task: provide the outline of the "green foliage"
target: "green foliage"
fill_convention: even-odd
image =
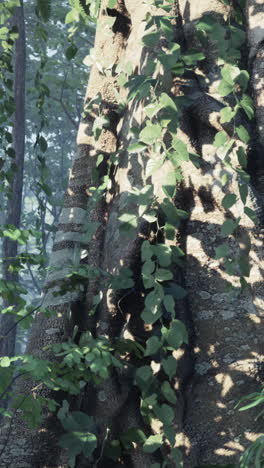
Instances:
[[[22,378],[32,378],[56,392],[64,392],[69,395],[78,395],[88,383],[96,386],[106,384],[111,375],[129,365],[132,369],[133,381],[140,395],[140,411],[146,426],[158,419],[161,433],[146,436],[140,427],[131,428],[119,436],[119,440],[106,437],[103,454],[115,461],[138,445],[146,454],[165,449],[169,461],[179,467],[183,466],[182,453],[174,447],[176,432],[174,428],[176,395],[174,389],[177,366],[174,351],[189,343],[186,325],[177,317],[177,303],[186,297],[187,291],[178,283],[176,271],[183,266],[184,251],[166,242],[175,240],[177,230],[188,217],[189,213],[174,206],[177,187],[182,180],[181,165],[191,160],[195,168],[199,167],[198,155],[190,154],[185,143],[178,138],[177,128],[186,102],[164,92],[161,75],[157,71],[160,67],[175,78],[193,69],[205,56],[198,48],[185,51],[175,41],[171,17],[146,15],[146,32],[142,41],[147,50],[156,48],[162,39],[164,44],[153,61],[145,67],[144,75],[139,75],[130,64],[120,67],[118,81],[119,85],[127,89],[127,103],[121,102],[118,112],[122,113],[125,106],[144,102],[145,120],[141,128],[130,129],[134,136],[127,149],[129,155],[146,157],[145,178],[147,182],[142,190],[135,188],[127,194],[118,219],[121,235],[135,237],[142,219],[152,225],[155,238],[141,242],[141,270],[143,310],[141,317],[146,326],[152,325],[155,332],[143,342],[122,339],[110,340],[105,336],[94,337],[90,331],[82,333],[76,330],[73,338],[53,346],[49,349],[57,359],[53,362],[26,355],[10,358],[6,356],[0,358],[1,378],[0,389],[7,394],[16,372],[17,360]],[[223,130],[216,133],[214,144],[222,156],[223,162],[239,179],[241,201],[246,205],[248,191],[247,157],[244,148],[236,142],[234,136],[246,145],[251,138],[245,126],[236,124],[236,117],[240,111],[250,120],[254,117],[254,103],[247,93],[249,73],[239,68],[240,50],[246,38],[239,19],[237,27],[228,19],[220,24],[214,17],[206,15],[196,23],[197,39],[204,45],[214,44],[220,60],[221,76],[218,91],[223,98],[228,97],[228,105],[222,108],[219,115],[220,123],[233,123],[233,139]],[[43,196],[52,206],[52,189],[47,181],[50,175],[46,157],[52,146],[47,140],[46,131],[48,124],[44,111],[47,99],[52,96],[49,74],[45,77],[47,62],[46,45],[34,78],[36,104],[39,114],[39,123],[34,146],[37,156],[39,174],[37,194],[43,205]],[[65,399],[57,414],[65,431],[58,444],[69,451],[69,467],[74,467],[76,456],[82,454],[93,464],[97,443],[96,425],[94,419],[81,411],[70,411],[70,406]],[[136,285],[133,271],[121,265],[114,275],[90,265],[80,265],[78,257],[57,294],[62,295],[90,280],[98,280],[102,289],[131,292]],[[77,29],[76,23],[88,23],[98,17],[99,0],[69,0],[70,8],[65,17],[65,24],[70,25],[69,36],[65,56],[69,62],[78,55],[79,47],[72,41]],[[25,399],[13,399],[12,409],[20,409],[31,428],[39,425],[46,407],[56,413],[58,404],[46,398],[29,396]],[[117,164],[120,153],[118,149],[109,159],[105,175],[100,178],[99,165],[105,161],[104,155],[99,155],[93,174],[94,186],[89,187],[90,195],[89,206],[92,210],[104,196],[111,180],[111,172]],[[243,286],[250,271],[248,256],[240,253],[236,258],[232,258],[228,242],[223,242],[215,248],[215,259],[223,259],[223,267],[229,275],[239,275]],[[17,284],[0,280],[0,295],[19,306],[1,312],[15,314],[19,320],[33,314],[23,298],[27,291]],[[102,97],[98,95],[86,105],[83,118],[95,112],[92,130],[95,141],[99,139],[103,129],[109,128],[110,120],[102,111]],[[235,236],[240,222],[230,211],[238,200],[236,194],[223,192],[222,207],[227,216],[220,230],[221,237]],[[241,467],[260,466],[263,460],[263,438],[262,436],[241,456]],[[9,225],[0,230],[0,234],[26,247],[31,236],[40,237],[33,229],[21,230]],[[11,66],[10,53],[16,33],[3,26],[0,30],[0,39],[4,53],[8,53],[8,60],[1,59],[8,71]],[[162,173],[169,162],[171,170],[164,179],[162,189],[165,196],[160,203],[154,195],[153,178],[158,170]],[[22,269],[25,265],[43,263],[43,257],[25,252],[17,258],[11,268]],[[51,1],[37,0],[37,14],[46,23],[51,17]],[[85,227],[80,244],[91,242],[99,226],[95,223]],[[245,410],[264,402],[262,393],[248,396],[250,402],[239,410]],[[2,134],[8,156],[13,159],[11,132],[5,130]],[[1,104],[8,118],[12,115],[13,103],[0,94]],[[101,290],[93,302],[93,315],[104,296]],[[44,43],[47,39],[48,32],[39,25],[38,35]],[[236,151],[239,167],[232,167],[230,151]],[[244,213],[256,222],[255,213],[245,205]],[[112,70],[97,64],[102,74],[111,74]],[[160,370],[154,373],[149,360],[160,365]],[[138,366],[132,367],[130,356],[137,356]],[[13,88],[10,80],[5,78],[5,90]],[[4,173],[2,179],[10,180],[13,171]],[[6,6],[8,13],[17,4],[13,1]],[[86,59],[86,64],[91,65],[96,60],[92,56]],[[109,0],[108,7],[114,9],[117,1]],[[168,466],[165,459],[162,464],[154,464],[153,468]],[[109,17],[109,26],[113,27],[114,19]],[[228,178],[223,177],[223,186],[227,184]],[[102,389],[100,399],[106,398]],[[159,6],[168,7],[161,1]]]

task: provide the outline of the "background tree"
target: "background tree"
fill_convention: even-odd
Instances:
[[[102,4],[96,35],[95,48],[88,63],[93,63],[77,140],[78,145],[57,229],[43,305],[53,315],[48,318],[41,312],[37,314],[27,350],[35,359],[25,358],[24,370],[43,382],[32,391],[32,380],[25,380],[17,385],[18,407],[28,415],[32,405],[38,418],[42,404],[54,405],[46,388],[57,391],[57,403],[64,402],[58,414],[66,432],[59,444],[71,452],[70,466],[129,466],[138,467],[183,466],[193,467],[216,463],[238,464],[240,454],[261,432],[260,421],[248,421],[249,415],[233,408],[243,393],[258,391],[262,377],[262,297],[261,230],[254,227],[255,215],[250,206],[255,205],[261,221],[263,202],[261,190],[263,169],[261,148],[263,82],[261,21],[263,9],[259,2],[200,1],[198,5],[187,1],[138,4],[135,0]],[[65,452],[56,445],[60,429],[54,424],[54,416],[47,413],[40,431],[26,429],[15,414],[7,442],[3,431],[3,450],[0,466],[66,467]],[[51,348],[43,352],[43,346],[54,345],[53,352],[63,356],[61,363],[43,364],[43,358],[52,359]],[[251,69],[250,93],[255,100],[256,116],[247,89]],[[76,2],[71,14],[76,19],[81,11]],[[61,345],[73,330],[73,340]],[[66,404],[65,392],[73,395]],[[187,346],[186,327],[191,337]],[[177,447],[182,447],[183,463]]]
[[[6,224],[12,226],[16,229],[20,228],[23,182],[24,158],[25,136],[25,81],[26,65],[25,42],[25,30],[24,21],[23,2],[21,1],[20,6],[16,8],[14,16],[11,19],[13,30],[15,30],[18,36],[15,42],[14,67],[14,100],[16,105],[13,120],[12,144],[14,153],[14,160],[11,166],[13,174],[11,175],[10,186],[8,191],[7,212]],[[7,282],[18,282],[18,274],[16,270],[11,268],[12,264],[18,253],[18,245],[13,236],[14,233],[10,232],[10,237],[4,237],[2,250],[4,259],[3,268],[3,280]],[[16,320],[15,315],[2,315],[0,324],[1,332],[4,336],[12,327],[12,330],[5,341],[1,341],[0,352],[0,356],[13,356],[15,351],[16,331],[16,327],[14,327]],[[3,305],[6,308],[14,306],[10,301],[12,294],[7,294],[6,299]]]

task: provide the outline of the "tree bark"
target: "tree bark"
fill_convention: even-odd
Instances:
[[[221,70],[212,49],[198,72],[209,79],[207,87],[191,88],[197,97],[195,103],[183,113],[178,135],[188,146],[190,152],[201,154],[201,167],[197,169],[189,162],[183,165],[184,181],[177,191],[176,206],[190,211],[190,218],[180,226],[174,241],[164,239],[165,243],[182,247],[186,254],[185,268],[179,274],[188,291],[188,300],[179,302],[177,309],[178,317],[185,321],[190,333],[190,346],[178,352],[179,369],[175,385],[178,397],[173,425],[178,429],[176,445],[182,448],[186,468],[215,463],[238,463],[241,453],[261,432],[261,423],[253,419],[259,411],[253,409],[250,413],[239,412],[233,408],[242,395],[260,390],[263,349],[263,272],[262,234],[244,214],[242,203],[238,202],[227,212],[229,218],[241,216],[242,220],[236,238],[228,238],[230,250],[235,253],[247,253],[251,243],[250,260],[252,266],[248,289],[240,292],[239,274],[227,275],[221,260],[215,260],[215,248],[223,242],[219,229],[228,217],[222,206],[222,201],[227,192],[239,196],[238,181],[226,166],[213,144],[216,131],[222,129],[218,114],[225,100],[216,93]],[[77,323],[80,331],[90,330],[96,336],[104,335],[112,339],[117,336],[144,337],[149,336],[138,316],[142,309],[141,291],[134,292],[131,300],[124,300],[121,308],[119,292],[105,289],[102,304],[96,316],[91,318],[87,313],[93,308],[93,299],[99,288],[98,281],[92,278],[83,290],[73,290],[62,296],[55,296],[79,253],[84,254],[88,264],[116,274],[121,265],[132,269],[139,280],[140,248],[142,241],[155,234],[146,222],[141,222],[133,239],[126,240],[120,236],[118,219],[125,211],[127,195],[134,186],[141,190],[146,184],[145,169],[147,157],[138,157],[126,151],[130,142],[129,130],[135,126],[141,127],[145,119],[144,104],[129,104],[120,118],[118,113],[117,78],[115,73],[101,73],[101,63],[106,68],[130,62],[140,75],[147,65],[149,53],[141,42],[145,26],[143,20],[148,9],[153,16],[161,14],[159,9],[145,5],[135,0],[118,1],[115,11],[108,12],[103,1],[95,42],[96,63],[92,68],[85,100],[85,115],[80,125],[77,139],[78,147],[72,169],[51,259],[51,271],[46,282],[44,305],[54,311],[53,317],[46,319],[40,312],[36,318],[27,352],[39,356],[48,356],[42,351],[43,346],[61,341],[71,333],[71,326]],[[99,446],[102,447],[107,429],[110,425],[113,437],[130,428],[142,425],[138,394],[129,375],[112,375],[100,389],[86,388],[75,405],[83,411],[92,412],[97,422]],[[65,454],[56,446],[59,430],[52,417],[48,417],[40,431],[29,431],[16,415],[7,441],[7,429],[3,428],[1,439],[4,449],[0,462],[0,468],[67,468]],[[264,10],[258,1],[248,0],[247,16],[250,69],[258,71],[258,76],[252,75],[252,87],[257,111],[256,120],[250,130],[258,133],[252,147],[262,146],[262,108],[263,91],[256,79],[263,83],[263,75],[260,61],[262,40],[260,23]],[[182,37],[183,47],[189,47],[194,41],[194,22],[205,14],[212,14],[221,22],[230,9],[219,0],[203,0],[199,2],[180,0],[174,4],[179,15],[174,34]],[[100,166],[101,176],[105,171],[108,158],[117,148],[120,159],[112,180],[112,185],[103,201],[92,203],[91,188],[96,185],[91,178],[98,154],[103,154],[105,163]],[[138,449],[117,463],[103,457],[97,467],[125,466],[136,468],[149,468],[154,461],[153,457]],[[163,78],[164,89],[176,97],[183,94],[187,79],[182,82],[166,74]],[[162,171],[152,176],[153,191],[160,202],[164,196],[162,189],[165,173],[174,170],[169,162]],[[103,129],[98,141],[93,141],[92,128],[98,113],[109,119],[109,126]],[[87,245],[81,241],[86,222],[98,222],[98,228],[93,238]],[[258,157],[258,164],[252,170],[252,182],[257,181],[254,190],[259,190],[263,165]],[[118,17],[111,32],[105,28],[104,21],[107,15]],[[29,381],[18,384],[17,393],[30,392],[32,385]],[[75,467],[91,466],[80,456]],[[220,181],[225,172],[229,177],[226,187],[222,188]],[[101,93],[101,104],[89,102]],[[103,390],[107,398],[102,402],[99,396]],[[158,50],[153,50],[150,58],[154,60]],[[228,281],[233,287],[227,290]]]
[[[11,195],[7,203],[7,211],[6,224],[12,225],[19,229],[20,227],[22,199],[24,163],[25,137],[25,83],[26,61],[25,26],[24,22],[23,1],[21,0],[21,6],[17,8],[15,16],[13,20],[13,25],[17,26],[19,36],[15,43],[14,64],[14,93],[15,109],[13,123],[13,144],[15,152],[15,172],[10,187],[10,191]],[[0,324],[1,336],[3,337],[0,342],[0,356],[13,356],[15,351],[16,333],[16,329],[15,324],[16,320],[15,315],[7,314],[0,317]],[[4,260],[3,265],[3,279],[18,284],[19,278],[17,273],[10,271],[10,267],[18,253],[18,244],[7,237],[4,237],[2,251]],[[4,300],[4,308],[15,304],[10,304],[9,300]],[[1,401],[0,406],[6,405],[6,401]]]

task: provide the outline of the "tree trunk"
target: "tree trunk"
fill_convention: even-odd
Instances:
[[[201,166],[196,169],[190,161],[182,164],[183,181],[177,191],[176,207],[189,211],[191,217],[181,224],[172,240],[164,237],[163,241],[168,247],[179,246],[186,252],[186,263],[175,273],[188,290],[188,299],[177,302],[177,317],[185,322],[190,336],[190,345],[176,352],[179,361],[177,378],[174,383],[178,398],[173,426],[177,430],[176,445],[182,449],[186,468],[215,463],[238,463],[240,454],[261,432],[261,423],[253,419],[259,411],[239,412],[233,408],[242,395],[260,390],[262,376],[263,332],[262,233],[244,213],[243,203],[239,201],[227,211],[223,207],[223,199],[227,193],[235,194],[239,200],[239,182],[213,144],[216,132],[224,130],[233,137],[233,125],[220,123],[219,113],[229,99],[219,96],[218,89],[221,69],[212,40],[203,65],[179,78],[161,71],[164,91],[176,98],[189,93],[193,102],[183,110],[177,137],[186,143],[190,153],[200,155]],[[92,68],[85,100],[84,115],[77,137],[78,148],[71,173],[51,259],[51,269],[46,284],[44,305],[54,311],[54,317],[47,319],[40,312],[36,318],[27,352],[44,358],[43,346],[63,340],[70,334],[72,325],[78,325],[79,332],[90,330],[94,336],[121,337],[143,340],[158,332],[156,327],[145,327],[139,316],[144,307],[142,297],[145,293],[140,281],[140,248],[144,240],[155,239],[155,229],[141,217],[134,237],[124,238],[120,233],[120,217],[126,213],[129,202],[128,195],[133,189],[143,190],[148,181],[145,172],[148,156],[138,156],[126,150],[131,142],[131,127],[142,128],[145,121],[145,101],[129,104],[120,116],[118,94],[126,99],[127,91],[118,87],[115,65],[123,66],[129,62],[138,75],[146,74],[150,63],[154,61],[163,44],[148,50],[141,42],[145,27],[144,19],[148,10],[152,16],[164,14],[161,9],[133,0],[119,1],[114,10],[105,9],[106,1],[102,4],[95,44],[96,63]],[[100,454],[109,427],[113,440],[132,427],[144,427],[139,407],[139,392],[133,384],[133,377],[126,373],[118,373],[108,378],[100,388],[85,387],[74,407],[93,414],[96,419]],[[245,9],[248,47],[248,69],[252,71],[251,87],[256,106],[256,120],[250,125],[239,115],[252,137],[248,168],[251,173],[251,196],[261,219],[263,204],[261,189],[263,170],[261,158],[263,119],[263,81],[261,20],[264,10],[258,1],[249,0]],[[56,445],[59,431],[52,417],[48,417],[40,431],[29,431],[15,416],[7,442],[3,442],[8,428],[3,428],[1,443],[5,446],[0,461],[0,468],[66,468],[65,454]],[[134,272],[136,288],[126,294],[106,288],[102,289],[97,278],[90,278],[86,288],[68,291],[64,296],[54,296],[79,256],[90,265],[116,275],[121,267],[129,267]],[[175,37],[185,51],[195,43],[194,23],[207,13],[221,21],[229,14],[229,7],[219,0],[203,0],[199,2],[175,1],[174,12],[178,15],[175,24]],[[241,292],[239,271],[229,276],[221,258],[215,259],[215,249],[223,243],[221,227],[227,219],[235,219],[240,216],[242,220],[234,236],[228,236],[227,242],[231,253],[242,256],[250,251],[251,274],[248,279],[249,287]],[[76,468],[85,466],[149,468],[155,461],[160,462],[161,452],[155,458],[138,448],[114,463],[103,455],[95,466],[81,457],[77,457]],[[118,150],[119,161],[111,174],[112,184],[103,200],[92,197],[96,184],[93,175],[99,153],[105,158],[99,167],[100,177],[106,173],[108,158]],[[169,161],[151,176],[156,200],[161,204],[166,196],[162,190],[167,177],[174,169]],[[109,120],[96,142],[93,136],[92,127],[98,114]],[[92,239],[86,245],[82,238],[86,225],[95,222],[99,225]],[[94,297],[101,288],[103,292],[102,302],[94,316],[87,314],[94,306]],[[28,381],[18,384],[17,393],[30,392],[32,384]],[[107,18],[117,17],[110,33],[105,24]],[[137,215],[139,207],[132,204],[133,214]],[[237,167],[235,156],[231,153],[232,164]],[[222,188],[221,179],[225,174],[226,184]],[[100,102],[93,100],[99,92],[101,96]],[[102,67],[114,71],[102,73]],[[168,459],[168,466],[178,466]],[[46,395],[44,387],[41,394]]]
[[[24,159],[25,137],[25,82],[26,60],[25,29],[23,7],[23,1],[21,0],[21,6],[17,8],[15,16],[12,23],[17,26],[19,36],[15,43],[14,64],[14,96],[15,106],[13,134],[13,144],[15,152],[15,172],[11,183],[10,190],[11,195],[7,203],[7,211],[6,224],[12,225],[19,229],[20,225],[22,200]],[[1,335],[6,338],[0,340],[0,356],[8,356],[10,357],[14,355],[16,338],[15,315],[7,314],[0,317],[0,325]],[[19,279],[17,273],[9,270],[18,253],[18,243],[4,236],[2,252],[4,260],[3,267],[3,279],[11,282],[18,283]],[[4,308],[14,304],[7,300],[4,300]],[[7,403],[0,401],[1,407]]]

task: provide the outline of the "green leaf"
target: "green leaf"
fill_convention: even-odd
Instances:
[[[224,97],[228,95],[234,91],[234,85],[229,84],[229,83],[222,79],[218,87],[218,91],[220,95]]]
[[[254,103],[251,97],[245,94],[243,94],[242,98],[239,103],[245,112],[247,116],[250,120],[254,117]]]
[[[146,297],[145,302],[145,307],[150,310],[151,310],[153,314],[156,314],[158,311],[161,301],[162,301],[161,290],[163,291],[163,288],[159,287],[161,288],[156,287],[159,285],[156,285],[155,289],[149,293]]]
[[[134,144],[129,145],[127,151],[130,153],[138,153],[144,151],[147,147],[148,146],[142,143],[138,142],[136,143],[132,143]]]
[[[215,258],[218,259],[226,257],[229,255],[229,248],[228,244],[224,243],[225,244],[222,244],[215,249],[216,253]]]
[[[176,137],[174,137],[172,143],[172,147],[176,150],[177,154],[177,158],[178,160],[187,161],[189,160],[189,153],[186,144]]]
[[[134,228],[133,229],[137,227],[137,217],[135,214],[129,213],[125,213],[118,217],[119,220],[122,224],[122,229],[125,230],[129,230],[130,228]]]
[[[161,406],[155,406],[154,411],[159,420],[164,424],[170,424],[172,423],[175,416],[174,411],[170,406],[166,404],[162,404]]]
[[[167,357],[169,358],[164,358],[162,361],[162,366],[164,371],[168,376],[170,380],[175,376],[177,368],[177,360],[171,355]]]
[[[155,47],[158,43],[160,39],[160,33],[158,32],[151,32],[153,33],[146,34],[143,36],[142,41],[144,45],[151,48]]]
[[[171,263],[171,254],[172,254],[170,246],[169,246],[165,244],[157,244],[153,246],[152,247],[152,256],[154,253],[157,258],[158,262],[161,267],[168,267]]]
[[[142,243],[141,250],[141,257],[142,261],[146,261],[151,259],[153,255],[153,248],[154,246],[150,244],[151,243],[147,240],[146,240]]]
[[[162,343],[157,336],[152,336],[147,340],[146,345],[145,356],[150,356],[157,353],[157,351],[161,348],[162,344]]]
[[[230,107],[228,106],[221,109],[220,114],[220,122],[223,123],[230,122],[233,118],[235,115],[235,111]]]
[[[80,18],[80,15],[78,10],[74,8],[68,12],[65,18],[65,24],[68,24],[72,22],[78,22]]]
[[[0,362],[0,367],[4,367],[5,368],[10,366],[11,362],[9,357],[5,356],[5,357],[0,358],[1,359]]]
[[[117,0],[108,0],[108,8],[111,9],[112,9],[116,6]]]
[[[237,227],[238,224],[231,219],[226,219],[221,227],[221,233],[223,236],[227,236],[233,233]]]
[[[174,347],[172,348],[177,349],[184,343],[188,343],[188,334],[185,326],[183,322],[179,320],[174,319],[171,323],[167,334],[165,338],[169,346]]]
[[[225,131],[221,131],[217,133],[216,133],[214,141],[214,146],[216,146],[218,148],[224,146],[225,144],[228,140],[228,136],[226,132]]]
[[[232,86],[234,85],[234,81],[236,77],[238,77],[240,73],[240,69],[238,67],[228,64],[221,69],[221,74],[225,81],[227,83]]]
[[[146,436],[142,430],[138,428],[132,428],[121,434],[121,440],[123,444],[127,449],[131,448],[131,442],[134,442],[141,445],[146,441]]]
[[[236,81],[241,87],[243,91],[247,91],[245,90],[247,89],[250,76],[247,70],[241,70],[240,74],[239,75],[236,79]]]
[[[169,270],[161,268],[160,268],[156,270],[155,275],[155,279],[160,282],[165,281],[171,280],[173,277],[173,273]]]
[[[230,208],[236,203],[237,199],[236,195],[234,194],[226,194],[223,199],[222,202],[222,204],[223,208],[228,209]]]
[[[111,440],[107,441],[106,442],[103,454],[112,460],[117,461],[119,461],[118,460],[122,453],[122,450],[121,445],[119,440],[113,439],[115,440]]]
[[[240,269],[242,275],[248,277],[250,276],[250,270],[251,268],[248,255],[244,254],[243,254],[239,257],[238,262]]]
[[[78,47],[77,49],[76,45],[72,44],[66,49],[65,54],[66,58],[69,60],[70,60],[75,57],[75,56],[78,51]]]
[[[145,308],[141,315],[142,320],[147,324],[152,324],[158,321],[162,315],[162,313],[160,309],[158,309],[158,311],[154,313],[153,312],[153,311],[146,308]]]
[[[148,438],[145,442],[143,446],[143,451],[146,453],[152,453],[154,452],[162,446],[163,442],[163,438],[162,434],[156,434],[158,435],[153,435]]]
[[[239,184],[239,189],[240,197],[242,201],[242,202],[245,206],[247,200],[248,192],[248,185],[246,184]]]
[[[172,448],[170,455],[173,460],[176,464],[177,468],[184,468],[183,461],[183,456],[181,450],[179,448],[173,447],[175,448]]]
[[[162,133],[162,129],[160,125],[148,123],[143,129],[140,133],[139,138],[141,141],[149,145],[151,145],[161,138]]]
[[[38,144],[42,152],[46,152],[48,147],[47,141],[46,140],[43,136],[39,136],[38,139]]]
[[[156,157],[154,158],[150,158],[147,163],[145,172],[146,178],[150,177],[152,175],[159,169],[163,166],[164,160],[162,157]]]
[[[251,219],[254,224],[257,224],[258,223],[258,219],[256,214],[255,211],[254,211],[248,207],[244,207],[244,213]]]
[[[174,240],[175,236],[175,226],[174,226],[169,223],[165,223],[164,230],[166,235],[166,239],[169,240]]]
[[[161,387],[161,391],[164,396],[171,404],[175,404],[177,400],[175,392],[172,388],[168,381],[163,382],[163,383]]]
[[[161,108],[165,108],[173,112],[177,113],[178,111],[177,106],[175,102],[167,93],[163,92],[161,95],[159,100]]]
[[[145,107],[145,112],[148,117],[151,118],[158,113],[161,108],[160,104],[156,102],[151,102],[150,104]]]
[[[237,151],[237,155],[239,163],[243,169],[247,167],[247,156],[245,151],[243,147],[241,146],[240,146]]]
[[[174,319],[175,311],[175,302],[173,297],[169,295],[165,295],[164,300],[163,298],[163,303],[166,309],[172,316]]]
[[[250,139],[250,136],[246,128],[242,125],[238,126],[240,127],[236,127],[236,132],[238,136],[244,143],[248,143]]]
[[[184,63],[188,66],[192,66],[197,64],[197,62],[205,59],[205,57],[204,53],[200,52],[195,49],[189,49],[186,53],[181,56],[182,59]]]

